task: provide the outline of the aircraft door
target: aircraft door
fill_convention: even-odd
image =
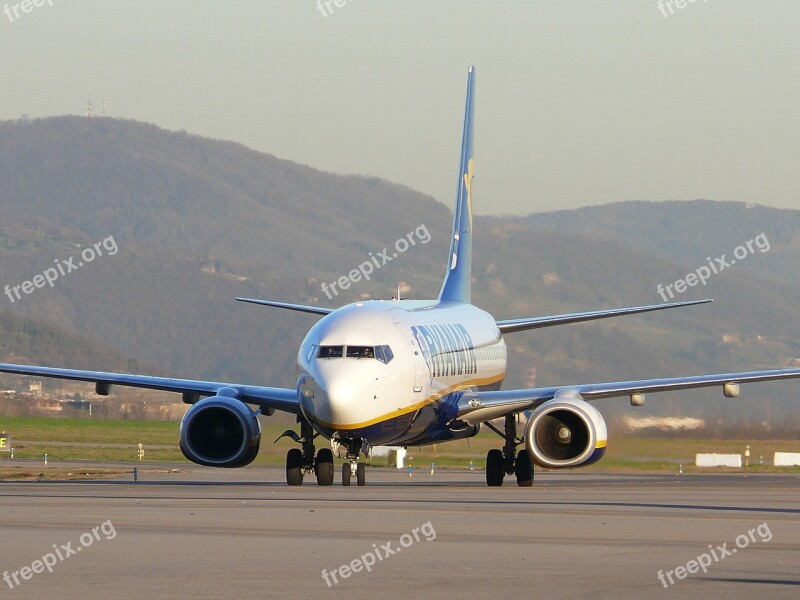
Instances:
[[[404,336],[411,345],[413,352],[413,359],[414,377],[413,392],[418,393],[422,392],[424,382],[430,378],[430,372],[427,363],[423,354],[423,350],[415,337],[409,329],[402,323],[395,321],[394,324],[402,331]]]

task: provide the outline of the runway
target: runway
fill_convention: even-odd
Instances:
[[[319,487],[311,477],[299,489],[285,486],[282,469],[255,467],[238,470],[218,470],[182,465],[174,473],[160,465],[147,465],[135,484],[131,477],[92,482],[0,483],[0,572],[8,572],[10,581],[0,581],[5,598],[231,598],[235,597],[328,598],[576,598],[796,598],[800,591],[800,477],[793,475],[615,475],[580,472],[539,473],[533,488],[485,487],[481,471],[417,472],[410,479],[405,471],[369,468],[367,487]],[[693,560],[710,563],[695,573],[690,572]],[[50,553],[51,568],[34,563]]]

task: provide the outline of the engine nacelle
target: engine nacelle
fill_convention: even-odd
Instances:
[[[607,428],[602,415],[590,404],[580,399],[560,399],[556,398],[541,405],[530,415],[524,433],[524,440],[527,452],[535,464],[541,467],[555,469],[587,466],[596,462],[604,455],[607,441]]]
[[[229,397],[213,396],[194,403],[185,414],[180,425],[180,449],[186,458],[197,464],[216,467],[241,467],[250,464],[258,454],[261,436],[261,428],[255,412],[239,400]]]

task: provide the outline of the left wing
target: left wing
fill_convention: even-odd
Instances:
[[[702,304],[713,302],[712,298],[703,300],[676,302],[634,307],[601,310],[558,315],[496,321],[499,330],[503,334],[558,325],[581,322],[620,316]]]
[[[552,399],[560,392],[577,393],[585,400],[627,396],[649,392],[662,392],[714,386],[722,386],[726,396],[738,396],[738,384],[743,383],[800,378],[800,369],[786,369],[672,378],[589,384],[541,388],[476,392],[464,392],[457,400],[454,419],[472,425],[507,415],[537,408],[541,404]]]
[[[96,383],[96,392],[101,395],[108,395],[111,385],[117,385],[181,393],[185,402],[194,403],[202,397],[217,395],[218,393],[267,410],[272,409],[297,414],[301,412],[296,389],[266,387],[204,381],[90,371],[9,364],[0,363],[0,372],[60,379],[92,382]]]

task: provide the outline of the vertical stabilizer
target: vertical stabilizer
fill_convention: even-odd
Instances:
[[[439,302],[445,301],[469,303],[471,299],[472,230],[472,185],[474,174],[473,135],[473,125],[475,69],[472,65],[468,71],[467,92],[459,173],[451,243],[446,274],[439,296]]]

